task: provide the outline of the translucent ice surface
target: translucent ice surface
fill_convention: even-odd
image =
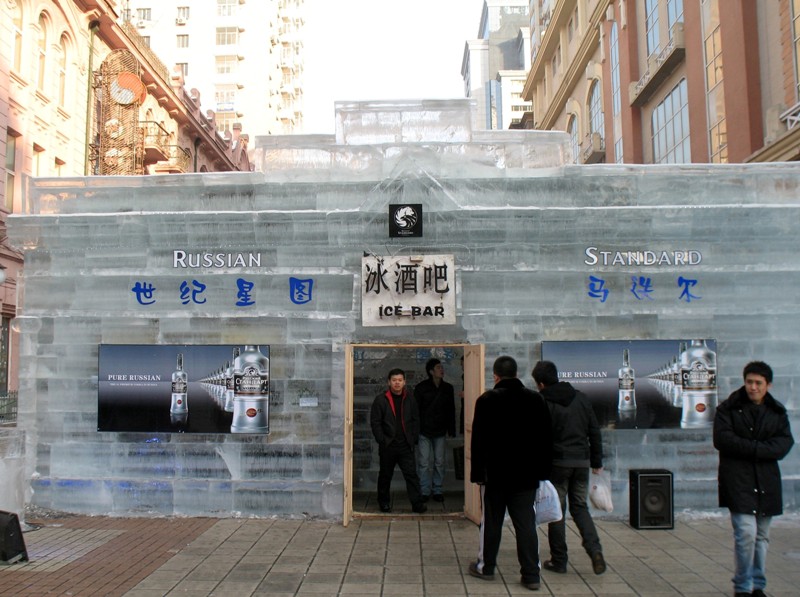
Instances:
[[[720,400],[741,385],[741,368],[753,358],[768,361],[776,371],[773,394],[787,405],[797,429],[800,346],[800,234],[800,168],[795,164],[709,165],[568,165],[569,138],[559,131],[473,131],[469,100],[338,103],[335,135],[257,138],[253,160],[258,171],[141,177],[27,178],[24,212],[9,216],[9,241],[25,254],[25,272],[18,281],[21,310],[13,326],[19,341],[19,427],[25,434],[23,481],[39,506],[91,514],[250,516],[342,516],[348,474],[345,434],[354,434],[354,485],[373,490],[378,454],[368,426],[368,406],[391,363],[381,363],[373,376],[351,345],[402,345],[412,385],[424,376],[425,346],[484,344],[486,380],[496,355],[512,354],[527,385],[543,341],[700,338],[716,339]],[[99,344],[270,346],[269,435],[97,432]],[[716,458],[709,429],[609,429],[604,430],[606,468],[611,472],[617,513],[626,511],[629,469],[660,467],[675,472],[675,507],[716,508]],[[429,255],[454,256],[455,325],[363,326],[361,300],[368,287],[362,257]],[[422,236],[389,236],[389,205],[422,205]],[[782,461],[788,509],[797,509],[800,450]],[[631,265],[628,260],[649,252],[670,257],[652,265]],[[356,400],[356,412],[347,412],[347,395],[368,387]],[[450,379],[460,384],[457,356],[452,359]],[[385,276],[385,288],[396,290],[399,277]],[[345,376],[351,363],[357,383]],[[703,258],[688,265],[688,254]]]

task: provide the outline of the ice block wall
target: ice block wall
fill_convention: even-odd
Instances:
[[[518,360],[524,381],[531,387],[530,371],[546,340],[714,338],[717,342],[719,397],[741,386],[741,369],[748,360],[764,359],[775,369],[774,395],[788,406],[797,430],[800,342],[799,266],[800,170],[795,164],[696,166],[567,166],[568,138],[564,133],[532,131],[471,131],[468,100],[338,105],[336,136],[256,138],[256,172],[133,177],[41,178],[27,180],[25,212],[9,217],[9,238],[25,255],[20,314],[13,325],[21,337],[19,426],[26,430],[26,478],[37,506],[87,514],[338,517],[342,515],[346,344],[423,344],[472,343],[485,345],[487,381],[496,355],[510,354]],[[101,433],[97,431],[98,349],[99,344],[254,344],[271,346],[270,435]],[[453,254],[456,266],[456,324],[443,326],[364,327],[361,320],[362,256],[366,255]],[[715,509],[717,460],[708,429],[605,430],[606,466],[612,474],[618,515],[627,513],[628,469],[664,467],[675,472],[675,509]],[[591,261],[600,251],[701,252],[702,262],[691,267],[667,263],[640,267]],[[174,264],[175,251],[261,253],[260,265],[183,269]],[[425,230],[422,238],[389,238],[388,205],[397,203],[422,204]],[[797,509],[798,450],[783,461],[787,509]],[[313,300],[298,305],[289,299],[290,278],[313,279]],[[241,276],[255,281],[252,307],[236,307],[231,291]],[[632,278],[649,277],[657,291],[642,301],[631,295]],[[157,302],[142,306],[131,289],[144,281],[158,289]],[[182,302],[181,283],[203,284],[205,303]],[[695,279],[690,301],[680,298],[679,277]]]

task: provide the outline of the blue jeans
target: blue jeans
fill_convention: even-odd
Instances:
[[[763,517],[750,514],[737,513],[731,512],[731,519],[734,532],[735,552],[735,574],[733,578],[734,592],[749,593],[757,589],[763,590],[766,586],[766,561],[769,539],[769,530],[771,522],[771,517]]]
[[[421,434],[418,443],[418,456],[417,461],[418,475],[420,479],[421,492],[423,496],[430,496],[432,487],[432,494],[439,495],[443,493],[443,485],[445,470],[445,449],[446,439],[444,436],[431,438]],[[433,454],[433,475],[430,468],[431,453]]]
[[[569,505],[569,512],[579,531],[582,538],[582,546],[589,556],[602,551],[600,541],[587,504],[590,468],[586,467],[563,467],[554,465],[551,470],[551,481],[558,492],[564,515],[561,520],[548,525],[548,538],[552,563],[558,566],[566,566],[568,559],[566,537],[566,523],[567,501]]]

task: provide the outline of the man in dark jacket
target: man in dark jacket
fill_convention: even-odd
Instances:
[[[606,568],[599,537],[587,505],[590,466],[594,475],[602,472],[602,444],[600,428],[590,402],[587,397],[567,382],[559,382],[556,364],[549,361],[539,361],[534,368],[531,374],[550,412],[553,429],[553,462],[550,479],[558,491],[562,512],[566,514],[567,498],[569,505],[569,511],[582,537],[582,546],[591,559],[594,574],[602,574]],[[546,570],[566,574],[568,561],[565,516],[561,520],[548,524],[548,537],[551,557],[542,564]]]
[[[521,582],[528,590],[540,589],[540,572],[534,508],[535,495],[540,480],[548,479],[551,460],[552,437],[549,413],[540,395],[526,388],[517,377],[517,363],[511,356],[501,356],[495,362],[493,368],[495,386],[477,399],[472,423],[470,480],[481,486],[482,513],[477,561],[469,564],[469,575],[486,580],[493,580],[505,514],[507,509],[516,533],[517,554],[521,569]]]
[[[444,370],[440,360],[433,358],[428,360],[425,366],[428,378],[416,385],[414,395],[419,409],[420,419],[420,433],[418,446],[417,463],[423,501],[427,501],[432,495],[433,501],[443,502],[443,484],[445,472],[445,452],[446,436],[455,437],[455,403],[453,386],[443,380]],[[433,460],[433,470],[431,475],[430,464],[431,456]]]
[[[399,466],[406,482],[408,496],[414,512],[423,513],[428,509],[422,501],[419,479],[416,470],[414,451],[419,435],[419,414],[415,399],[407,392],[404,371],[400,369],[391,369],[388,375],[388,390],[375,398],[370,413],[370,421],[373,435],[379,446],[379,472],[377,486],[379,506],[382,512],[391,512],[391,483],[395,466]]]
[[[770,524],[773,516],[782,514],[782,481],[778,461],[786,456],[794,443],[786,408],[769,393],[774,374],[767,363],[757,361],[746,364],[743,373],[744,385],[729,396],[716,410],[713,432],[714,447],[719,451],[718,485],[719,489],[719,506],[729,508],[734,534],[735,560],[734,590],[737,597],[763,597],[766,584],[765,574]]]

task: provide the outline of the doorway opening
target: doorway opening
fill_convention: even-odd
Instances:
[[[417,517],[466,517],[478,521],[480,515],[477,487],[469,482],[469,442],[474,403],[484,388],[483,346],[464,344],[350,344],[346,350],[344,511],[343,524],[347,525],[352,518]],[[399,368],[405,371],[408,390],[413,393],[414,387],[426,378],[425,363],[431,358],[440,359],[444,369],[444,380],[454,386],[456,436],[446,438],[445,459],[445,474],[443,485],[444,502],[429,501],[427,514],[413,514],[401,471],[396,467],[392,482],[392,514],[382,513],[377,502],[378,448],[371,431],[369,413],[375,397],[387,390],[387,374],[390,369]]]

